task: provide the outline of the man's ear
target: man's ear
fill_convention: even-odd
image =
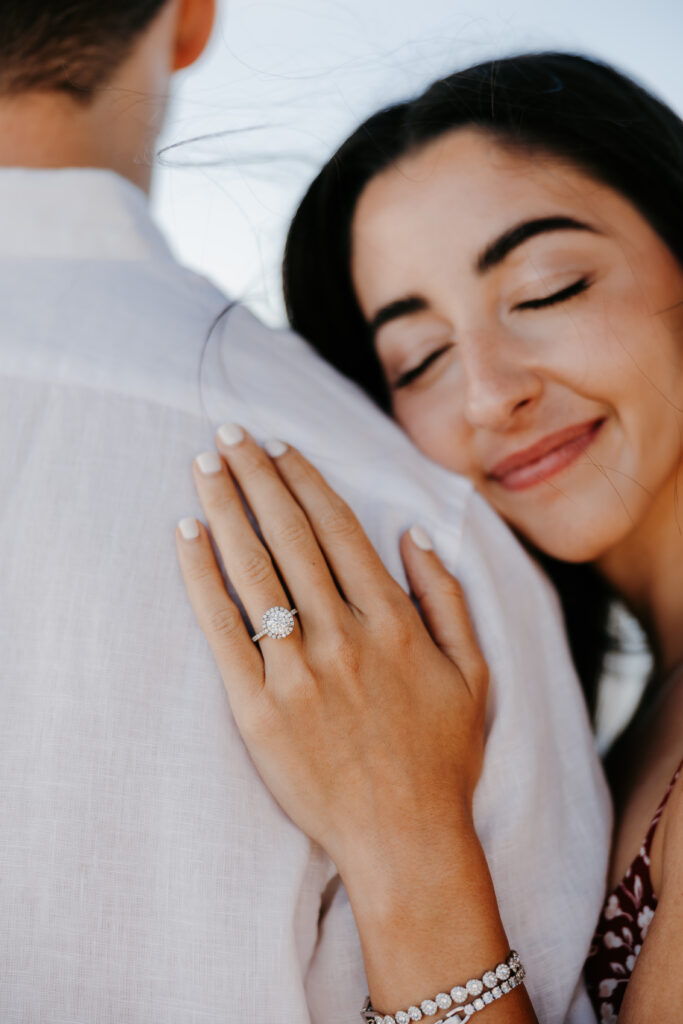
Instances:
[[[216,0],[180,0],[176,26],[176,31],[173,60],[173,71],[178,71],[191,65],[200,57],[210,38],[216,15]]]

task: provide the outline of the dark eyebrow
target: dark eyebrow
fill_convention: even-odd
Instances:
[[[478,275],[482,275],[502,262],[511,251],[530,238],[543,233],[561,230],[576,230],[587,231],[597,234],[602,234],[598,229],[588,224],[570,217],[560,216],[533,219],[519,224],[507,230],[491,243],[480,253],[475,262],[475,271]]]
[[[425,300],[416,296],[412,296],[399,299],[392,302],[379,309],[373,318],[369,325],[372,339],[384,324],[401,317],[427,309],[427,304]]]
[[[580,230],[602,235],[598,229],[584,222],[565,216],[552,216],[554,217],[537,218],[520,223],[507,230],[487,246],[477,257],[474,268],[479,277],[501,263],[508,256],[510,252],[527,240],[539,234],[561,230]],[[417,296],[409,296],[391,302],[378,310],[368,326],[373,339],[383,325],[404,316],[427,309],[428,305],[425,300]]]

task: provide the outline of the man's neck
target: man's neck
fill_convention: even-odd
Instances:
[[[56,92],[32,93],[0,98],[0,166],[40,168],[80,167],[107,168],[119,173],[147,192],[150,188],[154,143],[160,127],[164,106],[157,98],[111,86],[96,97],[91,103],[83,104]]]

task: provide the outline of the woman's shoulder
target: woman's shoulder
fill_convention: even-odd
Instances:
[[[679,977],[663,992],[660,984],[663,963],[678,961],[683,950],[683,919],[679,908],[683,877],[683,763],[679,763],[660,800],[636,857],[608,897],[596,930],[585,969],[586,982],[597,1013],[602,1020],[616,1022],[623,1004],[624,1020],[673,1019],[662,1013],[676,1005],[680,1007],[683,994]]]

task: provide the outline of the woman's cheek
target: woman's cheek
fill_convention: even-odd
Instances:
[[[424,390],[420,395],[404,395],[394,399],[394,417],[419,450],[428,457],[451,471],[472,477],[475,471],[473,463],[472,432],[459,410],[463,406],[454,393],[440,394],[436,388]]]

